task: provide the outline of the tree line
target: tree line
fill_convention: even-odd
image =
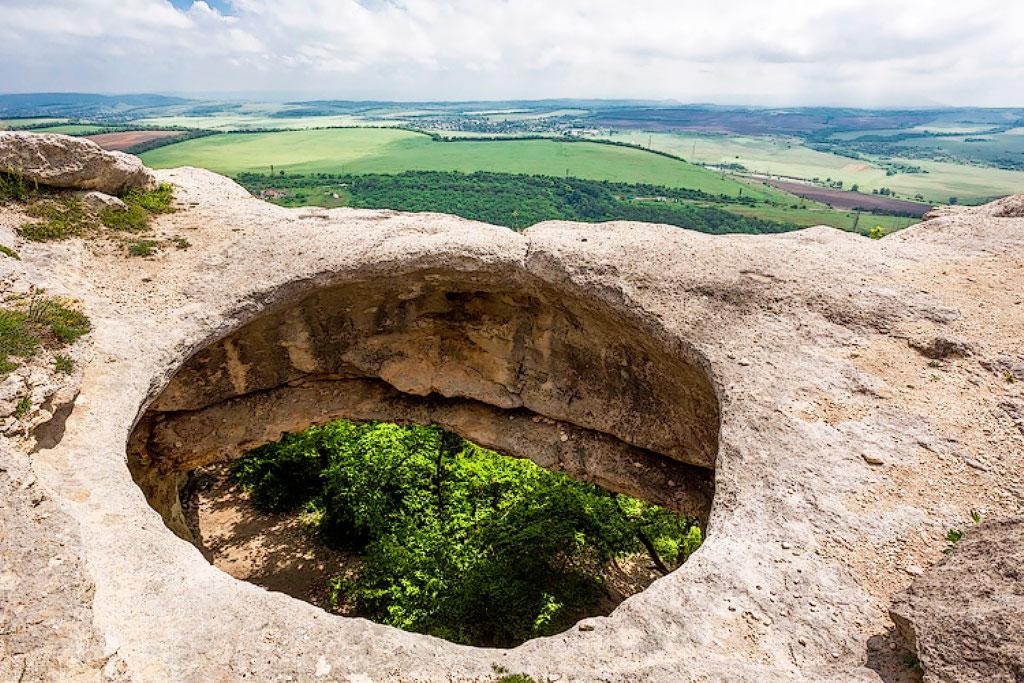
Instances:
[[[621,220],[662,223],[709,233],[774,233],[796,229],[796,225],[731,213],[722,206],[757,204],[753,198],[716,195],[694,189],[547,176],[481,172],[409,171],[398,174],[288,174],[282,171],[276,174],[242,173],[236,179],[256,195],[272,189],[281,194],[270,199],[286,206],[312,205],[442,212],[517,229],[547,220],[598,222]]]

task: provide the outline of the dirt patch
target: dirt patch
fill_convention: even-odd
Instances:
[[[801,197],[828,204],[838,209],[856,209],[872,211],[887,211],[916,217],[920,217],[932,209],[931,205],[881,196],[819,187],[802,183],[774,180],[765,180],[769,185]]]
[[[125,131],[84,136],[106,150],[124,151],[141,144],[154,140],[175,137],[183,135],[182,131],[145,130],[147,131]]]
[[[355,555],[336,551],[317,541],[303,521],[301,513],[263,513],[251,504],[248,494],[232,481],[228,464],[217,464],[194,473],[191,485],[191,494],[183,500],[184,512],[198,547],[211,564],[234,577],[311,603],[326,610],[347,615],[351,610],[344,605],[331,609],[329,580],[333,577],[354,572],[360,562]]]

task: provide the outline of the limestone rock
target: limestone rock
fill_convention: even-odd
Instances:
[[[1014,357],[1007,354],[1001,354],[992,358],[981,361],[981,366],[1008,382],[1024,382],[1024,358]]]
[[[95,190],[110,195],[118,195],[132,188],[150,189],[156,185],[155,176],[137,157],[120,152],[104,150],[91,141],[60,134],[0,131],[0,170],[20,173],[28,179],[43,185],[60,188],[83,190]]]
[[[120,198],[97,191],[88,191],[80,194],[79,199],[88,207],[96,213],[109,209],[118,209],[123,210],[127,208],[125,203]]]
[[[948,557],[916,579],[909,589],[896,598],[891,609],[892,617],[917,654],[927,681],[970,683],[1016,683],[1024,679],[1024,516],[995,522],[987,522],[968,530]]]
[[[991,204],[992,210],[992,216],[1001,218],[1024,217],[1024,195],[1012,195],[996,201]]]
[[[140,261],[80,239],[24,248],[22,261],[0,260],[8,290],[26,284],[79,298],[95,327],[76,352],[75,386],[38,401],[51,418],[30,436],[0,442],[0,528],[0,615],[0,680],[119,677],[124,680],[261,680],[494,681],[497,667],[543,681],[879,681],[867,658],[868,642],[894,628],[885,611],[914,576],[942,557],[941,530],[962,524],[964,511],[984,506],[985,519],[1009,519],[1024,505],[1024,450],[1017,421],[1021,382],[978,380],[978,364],[950,362],[936,381],[905,341],[916,335],[957,338],[1013,371],[1024,344],[1024,314],[1011,283],[1024,281],[1024,218],[992,216],[993,207],[964,208],[875,241],[823,227],[781,235],[712,235],[644,223],[543,223],[518,232],[450,216],[350,209],[288,209],[260,202],[230,180],[195,168],[156,172],[173,185],[179,211],[159,219],[160,232],[187,236],[193,247]],[[313,605],[231,578],[163,523],[188,466],[316,421],[343,415],[433,421],[580,478],[702,507],[699,484],[712,496],[705,543],[684,565],[602,617],[509,650],[468,647],[324,612]],[[918,626],[924,664],[960,665],[927,649],[942,624],[974,612],[961,601],[928,602]],[[998,621],[980,625],[977,666],[982,674],[1016,660]],[[989,546],[988,568],[1017,552],[1003,542]],[[23,220],[17,208],[0,207],[0,230]],[[994,573],[985,585],[1014,605]],[[862,454],[878,457],[886,466],[868,467]],[[987,466],[960,466],[964,453]]]
[[[0,440],[0,526],[3,532],[0,536],[0,681],[101,680],[100,671],[112,653],[105,650],[102,637],[93,624],[92,604],[95,588],[85,572],[81,543],[74,539],[76,522],[49,495],[31,472],[30,457],[15,452]]]
[[[910,340],[911,347],[918,351],[923,355],[932,359],[945,359],[951,357],[967,357],[973,355],[974,350],[969,342],[957,337],[944,335],[940,335],[925,339],[914,339]]]
[[[24,378],[21,374],[13,373],[0,379],[0,417],[7,417],[11,415],[15,412],[18,401],[26,394],[28,389]]]

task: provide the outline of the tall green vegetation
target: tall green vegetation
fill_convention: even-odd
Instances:
[[[264,174],[243,173],[238,176],[239,182],[256,195],[271,190],[272,201],[288,206],[313,205],[442,212],[518,229],[546,220],[568,220],[590,222],[619,220],[663,223],[710,233],[772,233],[795,229],[795,225],[731,213],[719,207],[728,205],[749,206],[757,203],[751,197],[716,195],[693,189],[559,177],[482,172],[468,173],[433,171],[410,171],[394,175]]]
[[[438,427],[403,426],[387,423],[356,424],[342,420],[285,437],[280,443],[260,447],[235,463],[233,473],[258,508],[267,511],[304,510],[320,539],[331,546],[360,553],[362,560],[356,575],[333,580],[334,596],[368,618],[405,629],[476,645],[509,646],[535,636],[555,634],[596,610],[607,594],[602,574],[616,559],[641,554],[665,572],[675,567],[699,546],[702,534],[695,523],[668,510],[542,469],[530,462],[497,455]]]
[[[173,211],[173,187],[165,182],[151,190],[131,189],[123,195],[124,207],[93,210],[80,200],[77,193],[40,187],[16,173],[0,172],[0,203],[17,202],[24,204],[24,211],[32,219],[17,227],[18,235],[30,241],[52,241],[98,235],[102,227],[119,232],[141,232],[147,230],[154,215]]]
[[[58,298],[35,295],[26,299],[9,301],[7,306],[0,309],[0,377],[18,367],[18,359],[32,358],[41,348],[59,349],[73,343],[91,330],[91,323],[85,315]]]

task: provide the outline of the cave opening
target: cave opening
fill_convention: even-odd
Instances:
[[[188,357],[140,416],[128,445],[129,464],[136,482],[172,532],[198,546],[212,563],[236,577],[307,600],[342,615],[353,614],[471,644],[505,646],[570,625],[575,618],[604,613],[672,568],[698,545],[711,509],[720,414],[714,383],[701,356],[647,320],[597,301],[571,296],[546,283],[488,273],[423,271],[396,277],[367,278],[334,285],[300,286]],[[397,567],[411,556],[444,555],[450,565],[497,552],[503,546],[492,537],[465,555],[423,546],[422,531],[434,525],[434,542],[460,538],[467,527],[452,526],[451,501],[442,496],[442,510],[384,524],[356,539],[355,502],[383,496],[394,509],[410,509],[410,500],[443,493],[463,499],[494,488],[501,481],[506,495],[547,521],[566,522],[540,536],[561,539],[562,549],[551,551],[562,567],[599,562],[589,574],[602,588],[601,599],[569,607],[566,572],[550,574],[562,591],[532,591],[528,613],[534,624],[500,632],[416,627],[414,601],[395,599],[396,585],[418,590]],[[607,543],[593,528],[589,537],[579,529],[626,512],[664,521],[620,546],[574,555],[567,546]],[[389,481],[372,491],[352,483],[374,479],[398,445],[409,440],[422,444],[403,463],[419,463],[401,487]],[[315,453],[317,487],[294,478],[303,468],[273,464],[304,438],[307,453]],[[452,588],[452,614],[474,601],[513,605],[517,595]],[[353,434],[339,441],[339,430],[372,435],[374,458],[351,459]],[[274,486],[279,491],[303,492],[290,507],[267,504]],[[267,555],[266,546],[276,547],[275,560],[254,570],[245,552]],[[288,569],[320,567],[296,583]],[[499,526],[488,522],[509,537],[531,525]],[[331,448],[307,442],[333,432]],[[487,519],[499,506],[467,508]],[[332,495],[351,498],[347,505],[326,505]],[[362,463],[361,480],[352,473],[353,462]],[[442,469],[446,485],[435,484]]]

